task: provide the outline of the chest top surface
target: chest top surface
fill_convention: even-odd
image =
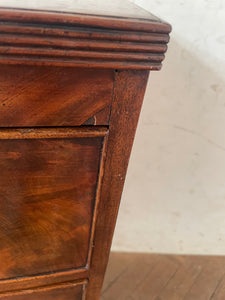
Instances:
[[[124,0],[123,1],[117,0],[112,1],[108,0],[45,0],[35,1],[23,0],[0,0],[0,7],[12,8],[25,9],[30,9],[34,10],[62,12],[73,13],[78,13],[96,15],[113,16],[118,17],[147,19],[152,20],[159,21],[159,19],[143,9],[132,3],[128,1]]]

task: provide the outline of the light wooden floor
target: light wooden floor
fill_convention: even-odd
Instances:
[[[114,253],[111,254],[103,288],[101,300],[182,300],[225,300],[225,257],[205,256],[188,256],[166,255],[140,254]]]

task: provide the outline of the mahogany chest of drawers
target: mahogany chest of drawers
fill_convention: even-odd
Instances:
[[[107,262],[131,148],[150,70],[160,70],[169,38],[170,26],[130,3],[122,1],[102,1],[105,7],[97,7],[94,1],[68,1],[23,1],[0,1],[0,214],[0,299],[9,300],[95,300],[99,299]]]

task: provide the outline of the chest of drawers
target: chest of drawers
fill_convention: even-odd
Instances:
[[[40,1],[36,3],[12,1],[0,1],[0,167],[0,299],[9,300],[51,300],[95,300],[99,299],[110,248],[126,171],[147,81],[150,70],[159,70],[166,51],[170,26],[127,2],[105,1],[98,7],[95,1]]]

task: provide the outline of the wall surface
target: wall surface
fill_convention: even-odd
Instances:
[[[173,27],[170,43],[162,71],[151,73],[130,163],[113,244],[113,250],[142,252],[209,254],[225,254],[225,70],[225,0],[210,0],[135,0],[132,1],[171,23]]]

